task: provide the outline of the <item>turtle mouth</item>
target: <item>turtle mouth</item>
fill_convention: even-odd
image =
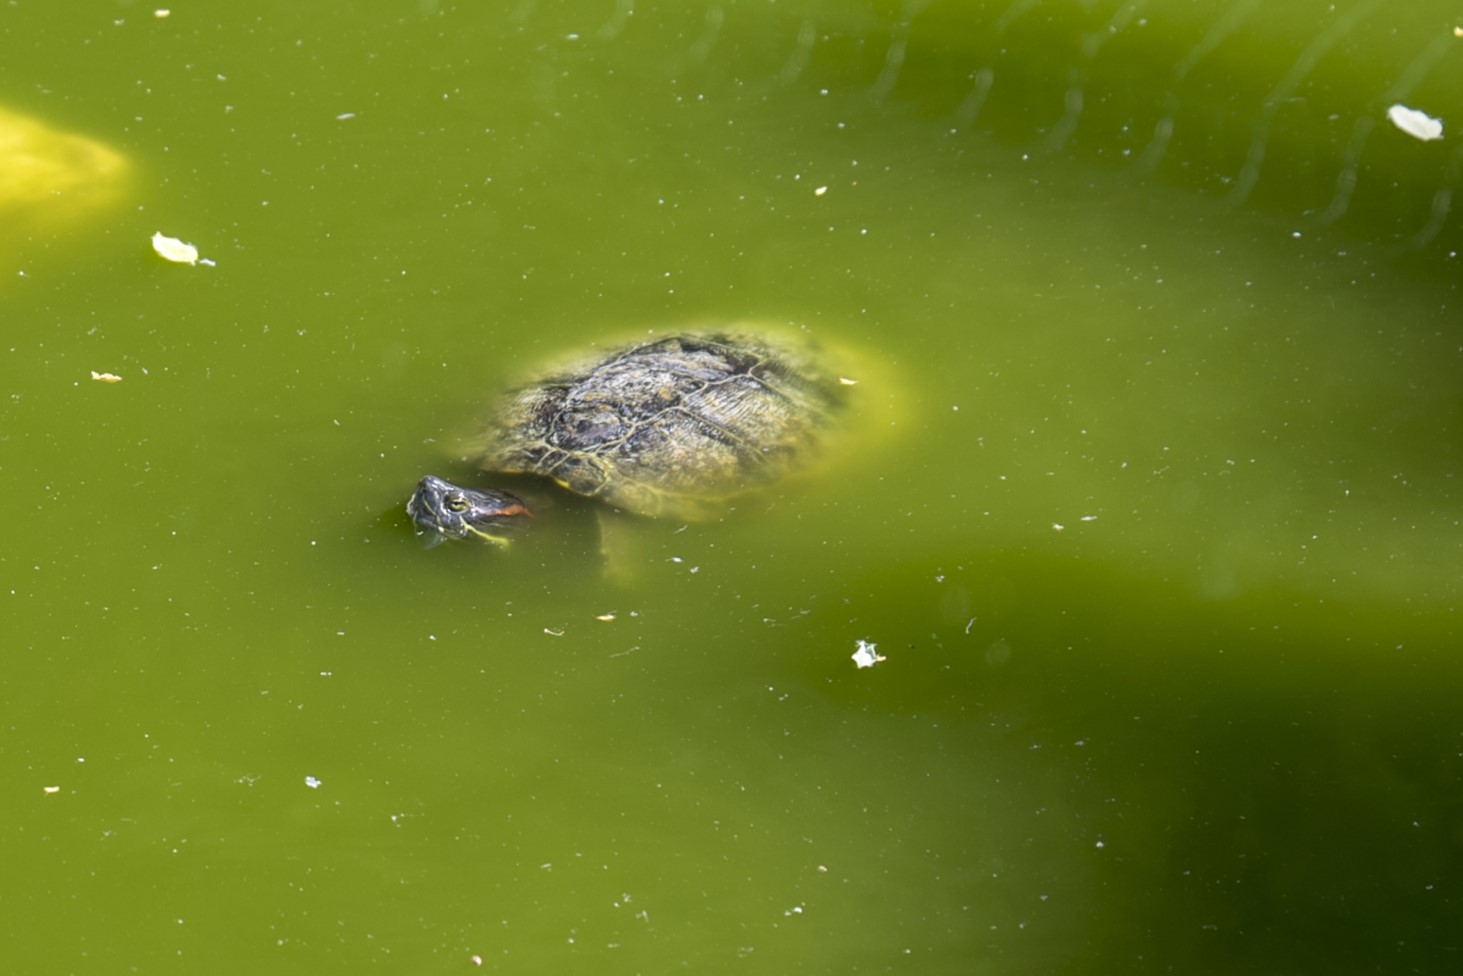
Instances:
[[[448,538],[465,539],[474,538],[500,545],[507,545],[510,531],[532,515],[526,504],[516,496],[498,490],[463,488],[429,474],[421,479],[406,506],[407,513],[415,523],[417,534],[429,536],[434,543]]]

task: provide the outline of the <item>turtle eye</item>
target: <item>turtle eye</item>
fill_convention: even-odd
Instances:
[[[454,513],[461,513],[468,510],[469,504],[465,496],[459,493],[453,493],[446,498],[445,505],[447,510]]]

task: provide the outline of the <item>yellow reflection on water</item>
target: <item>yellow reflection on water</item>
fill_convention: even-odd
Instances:
[[[35,234],[52,232],[81,218],[98,213],[120,200],[131,168],[126,158],[108,146],[81,135],[60,131],[41,121],[0,107],[0,258],[10,261]]]

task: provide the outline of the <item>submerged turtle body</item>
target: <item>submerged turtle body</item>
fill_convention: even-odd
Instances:
[[[508,394],[490,424],[482,468],[489,472],[544,476],[581,495],[598,498],[619,509],[646,516],[705,517],[730,497],[775,481],[810,458],[846,393],[836,375],[822,368],[815,353],[803,346],[759,335],[681,334],[642,343],[556,372]],[[423,479],[407,508],[421,529],[453,536],[497,537],[493,529],[528,513],[523,501],[505,493],[460,488],[430,477]]]

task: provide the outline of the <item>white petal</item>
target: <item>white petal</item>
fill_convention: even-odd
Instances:
[[[857,642],[855,653],[851,656],[858,669],[872,667],[877,663],[887,660],[884,656],[877,653],[877,644],[859,638]]]
[[[166,236],[159,232],[152,236],[152,245],[156,253],[165,259],[174,262],[192,265],[198,263],[199,253],[197,248],[178,239]]]
[[[1401,130],[1423,141],[1438,140],[1442,138],[1442,121],[1429,116],[1424,112],[1409,108],[1399,103],[1391,106],[1387,112],[1388,118]]]

